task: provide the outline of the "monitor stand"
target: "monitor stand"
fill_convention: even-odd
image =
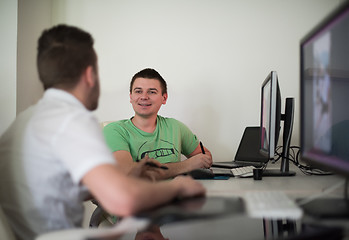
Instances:
[[[294,176],[297,174],[293,171],[289,171],[289,160],[285,158],[283,158],[281,164],[280,170],[276,169],[267,169],[263,170],[263,172],[262,176]]]
[[[283,132],[283,139],[282,160],[280,170],[274,169],[265,169],[263,172],[262,176],[295,176],[296,174],[295,172],[291,171],[289,171],[289,150],[293,127],[294,113],[294,98],[286,98],[285,109],[285,114],[281,114],[281,120],[284,121]]]

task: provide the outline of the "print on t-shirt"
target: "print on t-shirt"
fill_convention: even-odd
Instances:
[[[165,140],[160,140],[159,144],[155,147],[155,142],[144,142],[140,147],[138,151],[137,157],[138,159],[137,160],[143,159],[144,158],[146,154],[151,158],[158,160],[158,161],[163,163],[172,161],[178,159],[178,155],[179,151],[175,148],[174,144],[169,142]]]

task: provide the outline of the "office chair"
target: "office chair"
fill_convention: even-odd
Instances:
[[[91,201],[96,207],[93,212],[90,218],[89,224],[89,228],[108,227],[110,227],[114,225],[117,221],[116,217],[113,216],[103,209],[103,207],[99,205],[99,203],[95,200],[91,200]]]
[[[16,240],[16,239],[12,230],[10,227],[10,226],[7,221],[7,219],[3,211],[1,205],[0,207],[0,239],[12,240]]]
[[[107,125],[110,123],[115,122],[113,121],[104,121],[100,123],[100,125],[102,129]]]

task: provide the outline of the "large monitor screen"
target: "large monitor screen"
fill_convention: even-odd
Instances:
[[[300,50],[301,64],[300,68],[301,106],[301,153],[302,159],[311,165],[319,167],[322,166],[333,171],[346,174],[345,175],[349,176],[349,5],[347,4],[336,11],[310,32],[306,37],[301,40]]]

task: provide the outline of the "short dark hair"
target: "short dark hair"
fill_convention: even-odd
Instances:
[[[160,74],[155,70],[150,68],[146,68],[135,74],[132,78],[130,85],[130,93],[132,93],[132,88],[135,80],[138,78],[155,79],[159,81],[161,86],[162,91],[162,95],[163,94],[167,93],[167,84],[166,82]]]
[[[38,41],[37,54],[37,64],[40,81],[42,82],[45,90],[52,87],[71,88],[75,86],[79,80],[79,78],[85,69],[89,66],[92,66],[96,72],[97,70],[97,57],[93,48],[94,40],[90,34],[76,27],[64,25],[58,25],[44,31]]]

